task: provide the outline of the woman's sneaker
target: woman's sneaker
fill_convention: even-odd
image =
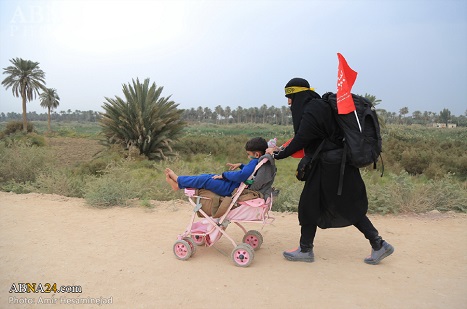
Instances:
[[[292,251],[285,251],[284,250],[283,255],[287,260],[292,261],[293,261],[314,262],[314,256],[312,248],[311,250],[306,252],[302,252],[300,247],[298,247],[298,248]]]
[[[373,248],[370,256],[364,259],[364,262],[368,264],[375,265],[379,264],[383,259],[390,255],[394,252],[394,247],[385,241],[384,242],[383,240],[381,249],[376,251]]]

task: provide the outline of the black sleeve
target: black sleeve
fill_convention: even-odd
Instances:
[[[320,139],[321,140],[326,137],[326,122],[329,121],[329,111],[327,107],[317,102],[311,102],[304,111],[300,124],[299,129],[290,144],[281,151],[274,155],[274,159],[283,159],[288,157],[300,150],[306,148],[314,140]]]

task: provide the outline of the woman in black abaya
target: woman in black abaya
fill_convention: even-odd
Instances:
[[[272,153],[275,159],[285,159],[303,148],[306,156],[311,156],[320,148],[319,154],[313,162],[313,166],[304,186],[300,199],[298,209],[299,222],[301,226],[300,246],[295,250],[284,252],[284,257],[289,260],[310,262],[314,262],[313,243],[318,225],[322,229],[353,225],[359,229],[371,243],[373,253],[363,261],[370,264],[377,264],[394,251],[393,247],[382,239],[366,215],[368,204],[366,189],[358,168],[347,164],[345,168],[341,195],[337,194],[340,174],[340,164],[343,152],[342,133],[336,122],[330,105],[321,99],[319,95],[310,88],[309,83],[301,78],[294,78],[287,83],[285,87],[286,96],[291,109],[295,136],[287,147],[278,152],[268,148],[267,152]]]

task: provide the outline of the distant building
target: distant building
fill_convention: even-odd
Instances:
[[[436,128],[456,128],[457,126],[456,124],[452,123],[448,123],[446,127],[446,123],[433,123],[432,126]]]

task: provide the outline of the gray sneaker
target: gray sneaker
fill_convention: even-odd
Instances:
[[[302,252],[300,247],[299,247],[293,251],[285,251],[284,250],[283,255],[287,260],[292,261],[315,262],[314,261],[314,256],[312,248],[310,251],[306,252]]]
[[[382,260],[390,255],[394,252],[394,247],[385,241],[384,242],[383,240],[381,249],[376,251],[373,248],[370,256],[364,259],[364,262],[368,264],[375,265],[379,264]]]

